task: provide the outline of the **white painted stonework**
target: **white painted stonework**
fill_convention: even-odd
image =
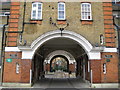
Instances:
[[[49,54],[46,58],[44,62],[50,63],[51,59],[55,56],[60,55],[65,56],[68,60],[70,65],[71,63],[72,65],[75,61],[76,63],[75,59],[70,53],[63,50],[58,50],[56,51],[55,51]]]
[[[14,52],[20,52],[21,50],[17,47],[5,47],[5,52],[11,52],[9,51]]]
[[[49,40],[53,39],[54,38],[58,38],[62,37],[67,38],[71,39],[79,43],[80,47],[81,45],[83,49],[84,49],[88,56],[89,60],[92,59],[101,59],[101,55],[100,52],[117,52],[117,48],[112,48],[98,47],[94,47],[90,44],[88,40],[87,40],[82,36],[74,32],[68,30],[64,30],[63,33],[63,34],[61,37],[61,31],[59,30],[54,30],[56,31],[51,31],[44,34],[37,38],[31,45],[32,46],[26,46],[10,47],[5,47],[5,51],[7,52],[11,52],[11,51],[15,52],[19,52],[22,51],[22,59],[32,59],[34,56],[35,51],[44,43]]]
[[[117,48],[104,48],[104,51],[102,52],[117,52]]]
[[[36,48],[37,50],[39,46],[40,48],[41,44],[42,44],[49,40],[54,38],[58,38],[62,37],[67,38],[71,39],[79,43],[83,48],[83,50],[84,48],[86,52],[90,52],[93,47],[88,41],[89,40],[87,40],[82,36],[81,35],[74,32],[68,30],[64,30],[63,33],[63,34],[61,37],[61,31],[59,30],[54,30],[56,31],[51,31],[46,33],[42,35],[34,41],[31,45],[31,47],[35,53]]]

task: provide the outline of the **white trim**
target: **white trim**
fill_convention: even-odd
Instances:
[[[2,88],[6,87],[11,87],[22,88],[20,87],[26,88],[24,87],[29,88],[33,85],[29,83],[2,83],[2,87],[3,86]]]
[[[119,88],[119,83],[95,83],[95,84],[92,84],[92,88]],[[112,90],[112,89],[111,89]],[[114,90],[114,89],[113,90]],[[118,89],[119,90],[119,89]]]
[[[65,11],[66,11],[65,7],[65,3],[63,2],[59,2],[58,5],[58,20],[65,20],[66,18],[66,16]],[[59,11],[64,11],[64,18],[60,19],[62,18],[59,18]],[[59,4],[63,4],[64,6],[64,10],[59,10]]]
[[[81,46],[82,46],[82,47],[86,52],[88,56],[88,58],[93,60],[94,59],[101,59],[101,52],[100,54],[101,48],[93,48],[93,46],[87,41],[89,40],[87,40],[82,36],[81,35],[71,31],[65,30],[64,29],[63,34],[61,37],[61,31],[59,30],[54,30],[56,31],[51,31],[44,34],[39,37],[32,43],[30,47],[22,46],[18,48],[21,50],[22,50],[22,59],[32,59],[36,50],[43,44],[47,41],[52,39],[54,38],[58,38],[62,37],[67,38],[71,39],[75,41]]]
[[[66,38],[69,38],[79,43],[83,48],[84,50],[85,48],[86,53],[91,51],[93,47],[89,42],[88,40],[87,40],[82,36],[81,35],[74,32],[68,30],[64,30],[63,33],[63,34],[61,37],[61,31],[59,30],[54,30],[56,31],[51,31],[44,34],[39,37],[32,43],[30,47],[33,49],[31,50],[35,50],[32,52],[36,52],[34,51],[38,49],[37,48],[41,46],[42,44],[51,39],[56,38],[62,37]]]
[[[94,60],[95,59],[100,60],[101,58],[101,53],[99,52],[95,52],[93,51],[88,53],[89,60]]]
[[[20,52],[21,50],[17,47],[5,47],[5,52]]]
[[[117,52],[117,48],[104,48],[103,52]]]
[[[63,50],[57,50],[55,51],[54,51],[47,56],[45,60],[45,62],[50,63],[50,60],[55,56],[60,55],[65,56],[68,60],[70,65],[71,63],[72,65],[75,61],[76,63],[75,59],[70,53]]]
[[[32,51],[22,51],[22,59],[32,59],[33,53]]]

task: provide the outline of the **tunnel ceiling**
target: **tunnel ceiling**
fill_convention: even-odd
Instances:
[[[73,58],[76,58],[86,52],[84,50],[76,41],[66,38],[54,38],[56,39],[52,39],[46,42],[40,47],[39,48],[37,51],[37,53],[39,53],[45,57],[52,52],[58,50],[64,50],[70,53],[75,57]]]

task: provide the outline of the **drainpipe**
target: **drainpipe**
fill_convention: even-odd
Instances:
[[[115,18],[117,17],[113,16],[113,23],[117,29],[118,42],[118,60],[119,58],[118,65],[118,69],[119,71],[120,63],[120,26],[115,23]],[[119,72],[118,70],[118,77],[120,73]],[[120,80],[119,81],[120,83]],[[120,86],[119,85],[119,87],[120,87]]]
[[[3,76],[3,72],[4,66],[3,68],[4,62],[4,56],[5,44],[5,30],[6,26],[8,26],[9,15],[7,15],[7,23],[3,25],[2,34],[2,39],[1,52],[1,59],[0,57],[1,61],[1,84],[2,86]]]
[[[116,28],[117,28],[118,40],[118,49],[119,59],[120,61],[120,26],[118,26],[115,22],[115,18],[117,17],[113,16],[113,23]]]

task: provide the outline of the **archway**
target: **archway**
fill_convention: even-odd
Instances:
[[[48,64],[47,65],[47,71],[51,71],[51,64],[54,59],[58,57],[64,58],[67,62],[67,74],[64,76],[67,78],[78,77],[76,76],[81,76],[81,78],[87,79],[86,74],[87,76],[87,72],[88,73],[86,69],[88,65],[86,64],[88,64],[88,60],[89,60],[86,52],[77,42],[71,39],[60,37],[62,38],[56,38],[49,40],[43,44],[43,45],[36,50],[34,57],[32,61],[33,61],[32,65],[33,77],[34,82],[35,82],[40,79],[46,76],[47,74],[47,76],[52,75],[56,75],[53,73],[46,73],[45,65]],[[71,76],[69,77],[69,71],[73,72],[71,73],[70,74]],[[57,76],[53,76],[53,78],[55,77]],[[48,68],[49,66],[49,70]],[[45,63],[46,61],[46,64]],[[60,77],[61,79],[61,76]]]
[[[55,31],[51,31],[43,34],[35,40],[33,42],[29,47],[22,46],[18,46],[18,47],[22,52],[22,59],[33,59],[34,57],[34,55],[37,49],[40,47],[46,42],[52,39],[59,38],[67,38],[72,40],[78,43],[78,45],[80,45],[85,51],[88,56],[89,59],[101,59],[100,51],[104,49],[102,48],[94,48],[90,42],[82,36],[79,34],[68,30],[64,30],[63,33],[62,37],[61,35],[61,31],[59,30],[53,30]]]
[[[58,56],[55,56],[51,59],[50,64],[50,72],[56,72],[54,71],[59,70],[67,72],[69,71],[69,63],[68,59],[64,56],[60,55],[56,55]]]
[[[40,77],[44,77],[44,64],[43,64],[46,58],[50,53],[55,51],[58,50],[63,50],[70,53],[75,59],[77,63],[76,68],[77,66],[76,72],[76,76],[82,76],[82,78],[86,79],[86,75],[89,75],[86,73],[89,73],[87,69],[88,67],[89,59],[101,59],[99,50],[94,49],[92,45],[82,36],[74,32],[66,30],[63,31],[63,33],[62,37],[59,30],[55,30],[55,31],[48,32],[44,34],[39,37],[32,43],[30,47],[19,47],[22,51],[22,59],[32,59],[32,77],[33,82],[37,81],[39,78]],[[95,52],[96,51],[98,52]]]

